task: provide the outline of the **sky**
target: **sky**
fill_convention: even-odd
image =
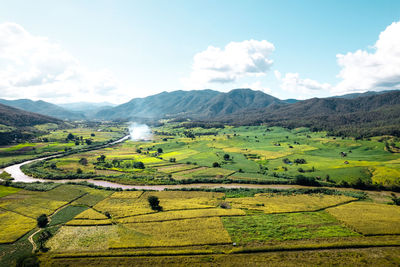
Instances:
[[[246,1],[230,0],[181,0],[158,1],[112,0],[56,0],[42,1],[0,0],[0,98],[13,99],[27,98],[55,103],[86,102],[109,102],[117,104],[126,102],[133,98],[147,96],[165,91],[211,89],[227,92],[235,88],[249,88],[265,92],[281,99],[293,98],[303,99],[359,92],[400,89],[400,1],[379,0],[341,0],[337,1],[313,0]]]

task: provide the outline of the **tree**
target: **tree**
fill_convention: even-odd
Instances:
[[[228,154],[224,154],[223,158],[224,158],[225,161],[228,161],[230,159],[230,155]]]
[[[159,154],[163,153],[163,149],[162,148],[158,148],[157,151]]]
[[[139,169],[145,169],[145,166],[143,162],[137,161],[139,162],[134,162],[133,165],[134,168]]]
[[[91,133],[91,136],[94,137],[96,135],[93,133]]]
[[[102,155],[96,159],[98,160],[96,161],[100,162],[104,162],[106,157],[105,155]]]
[[[38,227],[43,228],[45,228],[47,225],[49,221],[48,222],[48,218],[46,214],[41,214],[41,215],[37,217],[37,223]]]
[[[176,162],[176,158],[170,158],[169,161],[172,162]]]
[[[81,158],[79,161],[80,164],[85,166],[89,163],[88,162],[87,158]]]
[[[87,145],[91,145],[92,144],[92,140],[90,139],[85,139],[85,141]]]
[[[212,167],[216,168],[220,167],[220,164],[217,162],[213,162]]]
[[[162,211],[162,207],[159,204],[160,202],[157,196],[149,196],[148,199],[149,204],[152,210],[158,211]]]
[[[78,174],[82,174],[83,172],[81,168],[77,168],[76,174],[77,173]]]
[[[75,138],[73,134],[71,133],[70,132],[67,136],[67,140],[74,140]]]

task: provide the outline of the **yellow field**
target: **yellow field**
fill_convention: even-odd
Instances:
[[[103,214],[96,211],[92,209],[88,209],[84,211],[76,216],[75,217],[74,219],[87,219],[96,220],[107,219],[107,217]]]
[[[344,205],[327,209],[328,212],[347,225],[357,231],[367,235],[388,234],[400,234],[400,207],[384,204],[379,204],[367,202],[355,202]]]
[[[378,167],[374,167],[374,169],[372,173],[373,174],[372,178],[372,182],[375,183],[380,184],[384,186],[389,186],[394,184],[396,185],[400,185],[400,171],[399,169],[389,168],[388,166],[384,166],[380,167],[376,166]]]
[[[54,237],[49,240],[46,244],[52,251],[57,252],[82,251],[86,251],[107,250],[109,247],[108,240],[112,237],[116,236],[115,226],[111,226],[107,225],[108,226],[64,226],[56,233]]]
[[[20,215],[13,212],[5,211],[0,210],[0,243],[8,243],[13,242],[23,235],[27,232],[34,228],[37,220]]]
[[[216,217],[210,218],[203,218],[179,220],[174,221],[154,222],[134,224],[128,224],[118,225],[118,238],[111,239],[110,244],[111,248],[145,247],[162,246],[183,246],[209,244],[221,244],[230,243],[231,241],[229,234],[224,228],[220,218]]]
[[[265,213],[297,212],[304,211],[313,211],[354,200],[355,198],[339,195],[324,195],[320,194],[310,195],[292,195],[288,196],[271,194],[257,194],[253,197],[235,198],[227,198],[226,201],[232,203],[232,208],[240,208],[254,210],[259,210]]]
[[[138,223],[160,221],[166,221],[171,220],[186,219],[206,217],[229,216],[234,216],[245,215],[245,211],[238,209],[232,209],[212,208],[207,209],[187,210],[172,211],[160,212],[156,213],[137,216],[124,218],[122,219],[117,219],[116,222],[121,223]]]
[[[67,203],[66,201],[62,201],[52,200],[48,198],[42,197],[43,192],[30,192],[22,190],[20,192],[5,197],[0,200],[0,207],[4,209],[17,212],[29,217],[34,218],[38,217],[41,214],[51,214],[53,211]]]
[[[124,191],[120,192],[116,192],[111,195],[110,198],[114,198],[131,199],[136,199],[140,197],[143,193],[143,191]]]
[[[111,225],[112,223],[113,222],[109,219],[73,219],[65,224],[65,225],[72,226],[89,226],[106,225]]]
[[[63,226],[46,245],[54,252],[85,251],[99,251],[114,248],[142,247],[165,246],[181,246],[211,244],[225,244],[231,242],[230,236],[224,228],[220,218],[216,217],[210,218],[203,218],[161,222],[155,222],[132,224],[124,224],[100,226]]]
[[[93,208],[104,213],[109,212],[113,218],[118,218],[137,215],[149,214],[154,212],[150,207],[148,203],[147,198],[152,195],[157,196],[164,211],[172,210],[195,209],[209,208],[216,207],[219,198],[221,198],[225,194],[206,192],[189,192],[173,191],[147,192],[143,193],[140,191],[127,191],[123,192],[116,192],[108,198],[100,202]]]

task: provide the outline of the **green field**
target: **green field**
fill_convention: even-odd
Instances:
[[[163,135],[155,135],[153,142],[138,142],[128,141],[112,147],[75,154],[61,158],[51,160],[25,170],[30,174],[39,177],[62,178],[73,176],[82,178],[91,177],[128,184],[171,184],[205,182],[214,182],[229,183],[233,182],[252,183],[305,184],[309,183],[333,186],[376,188],[382,187],[393,188],[400,187],[400,154],[386,148],[386,143],[398,140],[393,137],[376,137],[368,139],[340,138],[328,136],[323,132],[312,132],[304,127],[291,130],[277,127],[251,126],[216,128],[207,129],[199,128],[187,129],[176,124],[166,124],[153,130]],[[137,167],[136,163],[143,163],[144,168]],[[297,177],[304,177],[309,180],[305,181]],[[188,138],[188,131],[194,136]],[[62,134],[59,132],[54,132],[55,136]],[[104,160],[98,161],[103,154]],[[77,133],[83,129],[76,129]]]

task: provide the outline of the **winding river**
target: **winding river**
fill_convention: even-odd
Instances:
[[[0,173],[4,171],[10,174],[13,179],[14,177],[14,182],[23,182],[27,183],[38,182],[54,182],[58,183],[79,182],[85,181],[98,186],[114,188],[130,189],[145,190],[154,190],[161,191],[167,189],[197,188],[234,188],[272,188],[281,189],[294,188],[305,187],[307,186],[291,185],[268,185],[246,184],[220,184],[216,183],[208,184],[189,184],[167,185],[128,185],[111,182],[107,181],[90,179],[74,179],[52,180],[48,179],[36,178],[29,176],[22,172],[21,166],[34,162],[44,160],[55,156],[46,157],[32,160],[28,160],[21,163],[9,166],[3,169],[0,169]],[[95,149],[103,148],[117,144],[129,139],[130,135],[128,135],[118,140],[102,146],[96,147]]]

